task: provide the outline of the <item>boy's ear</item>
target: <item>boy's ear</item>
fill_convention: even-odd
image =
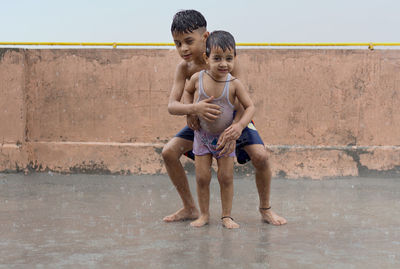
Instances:
[[[203,58],[207,65],[208,65],[208,58],[205,52],[203,54]]]
[[[207,39],[210,34],[208,31],[205,31],[203,34],[203,35],[204,40],[208,40]]]

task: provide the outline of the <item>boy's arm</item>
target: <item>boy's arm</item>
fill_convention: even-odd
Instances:
[[[235,98],[235,102],[234,105],[236,113],[234,118],[233,123],[235,123],[239,121],[244,111],[244,109],[240,102],[239,102],[237,98]],[[234,68],[231,73],[231,75],[240,80],[241,78],[242,71],[240,67],[239,60],[237,59],[236,58]],[[237,138],[235,140],[239,138],[237,136]],[[240,137],[240,134],[239,135]]]
[[[229,137],[239,138],[237,136],[238,133],[240,137],[240,135],[243,130],[249,123],[253,117],[255,112],[255,107],[247,91],[241,82],[239,80],[235,81],[236,96],[240,104],[243,106],[244,110],[240,115],[236,115],[235,119],[236,121],[224,131],[225,136],[220,136],[219,140],[217,143],[218,145],[217,150],[222,150],[219,155],[223,155],[232,151],[231,146],[233,140]]]
[[[186,78],[185,73],[186,75],[184,63],[180,63],[177,67],[175,72],[173,86],[169,97],[168,110],[170,114],[175,115],[183,115],[192,114],[194,111],[194,107],[192,103],[188,104],[183,104],[180,102],[183,94],[186,80]]]
[[[169,99],[168,108],[169,113],[175,115],[184,115],[195,114],[203,118],[208,121],[213,121],[219,117],[217,116],[221,113],[218,105],[212,104],[208,102],[212,101],[215,97],[211,97],[200,102],[195,104],[191,103],[184,104],[180,102],[184,91],[186,80],[186,68],[185,63],[180,63],[177,68],[175,73],[173,86],[171,92]]]
[[[242,130],[249,124],[253,117],[255,113],[255,107],[247,91],[242,83],[238,80],[236,80],[235,83],[236,89],[235,93],[237,98],[242,106],[243,106],[244,110],[243,114],[239,121],[236,123],[241,129]]]
[[[182,100],[184,104],[189,104],[194,102],[194,91],[192,95],[191,91],[193,86],[191,83],[187,83],[186,87],[183,94]],[[186,116],[187,120],[187,125],[190,129],[194,130],[198,130],[200,129],[200,125],[199,118],[196,114],[190,114]]]
[[[235,123],[239,121],[242,115],[244,110],[242,105],[240,103],[236,97],[234,105],[236,113],[234,118],[233,123]],[[240,80],[241,78],[241,74],[242,74],[239,62],[236,58],[234,68],[231,73],[231,75]]]
[[[235,98],[234,108],[235,112],[235,116],[233,120],[232,124],[239,122],[242,117],[244,112],[244,108],[243,107],[237,98]],[[228,132],[225,134],[227,139],[236,140],[240,137],[242,130],[240,129],[234,129],[230,132]]]
[[[196,82],[198,79],[198,73],[195,73],[187,83],[184,89],[183,95],[182,99],[183,99],[184,104],[193,104],[195,91],[196,91]]]

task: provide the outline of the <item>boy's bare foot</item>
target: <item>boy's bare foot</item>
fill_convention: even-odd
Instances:
[[[209,218],[209,216],[205,215],[201,215],[198,219],[190,223],[190,226],[195,227],[201,227],[207,224],[208,224]]]
[[[260,214],[261,212],[262,220],[267,223],[278,226],[286,224],[287,222],[285,218],[281,217],[278,215],[273,211],[272,211],[271,207],[267,208],[259,208]]]
[[[182,208],[176,212],[163,218],[163,221],[166,222],[173,222],[189,220],[197,219],[199,214],[198,210],[195,208],[190,209]]]
[[[223,226],[226,228],[231,229],[236,229],[240,227],[240,225],[235,222],[234,222],[233,218],[232,218],[229,216],[225,216],[221,218]]]

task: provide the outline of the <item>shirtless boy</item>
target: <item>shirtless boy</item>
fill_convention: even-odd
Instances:
[[[203,55],[206,49],[206,41],[209,34],[206,21],[202,14],[194,10],[184,10],[175,14],[171,27],[171,31],[177,51],[182,60],[176,68],[172,90],[169,98],[168,111],[174,115],[188,115],[188,122],[189,126],[185,126],[180,132],[165,145],[162,154],[167,171],[180,196],[184,207],[163,219],[166,222],[172,222],[199,218],[199,213],[190,190],[186,174],[180,161],[181,155],[191,152],[193,145],[194,129],[198,128],[194,115],[205,120],[212,121],[218,118],[220,111],[218,106],[210,103],[214,96],[194,104],[182,104],[181,100],[187,80],[195,73],[207,68]],[[220,137],[221,147],[224,147],[223,152],[229,152],[235,147],[232,140],[236,140],[236,152],[238,163],[244,163],[251,160],[255,170],[256,184],[259,196],[259,210],[262,220],[273,225],[284,225],[287,221],[275,213],[271,208],[270,202],[271,172],[268,157],[262,140],[253,124],[251,122],[241,134],[229,127]],[[230,74],[240,79],[239,64],[237,63]]]

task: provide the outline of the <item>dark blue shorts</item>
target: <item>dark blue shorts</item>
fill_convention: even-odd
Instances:
[[[256,144],[260,144],[264,145],[264,144],[259,134],[254,125],[253,120],[242,132],[241,136],[239,138],[236,142],[236,154],[238,163],[243,164],[249,161],[250,157],[244,149],[245,146],[250,145]],[[177,137],[192,141],[194,140],[194,131],[187,126],[186,126],[176,134],[176,138]],[[187,151],[184,155],[194,160],[194,155],[192,151]]]

